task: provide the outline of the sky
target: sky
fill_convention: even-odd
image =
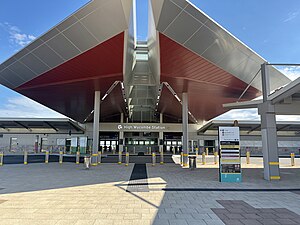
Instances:
[[[300,49],[300,0],[263,0],[253,0],[249,1],[243,0],[189,0],[218,23],[257,53],[270,62],[291,63],[299,63]],[[88,0],[53,0],[49,1],[31,0],[22,1],[18,0],[0,1],[0,64],[33,40],[44,33],[88,2]],[[63,117],[63,116],[43,106],[0,85],[0,117]],[[139,40],[147,40],[147,0],[137,0],[137,36]],[[220,116],[216,119],[259,119],[256,108],[249,110],[235,110]],[[300,69],[293,67],[283,67],[278,68],[292,79],[294,79],[300,76]],[[286,117],[278,116],[277,120],[299,120],[297,116]]]

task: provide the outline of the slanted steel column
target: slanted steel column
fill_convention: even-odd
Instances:
[[[274,107],[268,99],[270,92],[270,88],[269,77],[267,71],[266,64],[261,65],[262,82],[263,100],[263,104],[260,105],[258,110],[261,117],[261,129],[262,143],[262,147],[264,166],[264,179],[269,180],[279,180],[280,178],[278,150],[277,132],[276,125],[276,116]]]
[[[189,166],[188,165],[188,95],[187,93],[183,93],[182,96],[182,125],[183,139],[182,143],[183,159],[183,167]]]
[[[99,138],[99,130],[100,112],[100,102],[101,100],[100,95],[100,91],[95,91],[94,102],[94,114],[93,133],[93,145],[91,163],[92,165],[96,166],[98,163],[97,164],[98,158]]]

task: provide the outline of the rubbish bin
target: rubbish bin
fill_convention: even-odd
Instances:
[[[84,164],[86,169],[89,169],[90,168],[91,160],[90,162],[90,157],[89,156],[85,156],[84,159]]]
[[[193,170],[196,168],[196,156],[190,156],[188,157],[189,159],[189,167],[192,171]]]

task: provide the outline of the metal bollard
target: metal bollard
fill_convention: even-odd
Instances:
[[[246,163],[249,164],[250,164],[250,151],[247,151],[246,154]]]
[[[118,164],[122,164],[122,151],[119,150],[119,155]]]
[[[291,153],[291,166],[295,166],[295,153]]]
[[[149,154],[151,154],[152,150],[151,151],[151,147],[149,147]]]
[[[128,166],[129,164],[129,153],[127,151],[126,153],[125,166]]]
[[[27,165],[28,163],[28,154],[27,150],[24,150],[24,165]]]
[[[91,163],[92,166],[97,166],[98,164],[97,160],[98,162],[98,154],[92,154],[93,160],[93,162],[96,161],[94,162],[96,163]]]
[[[76,156],[76,164],[79,164],[80,162],[80,153],[81,152],[77,151]]]
[[[208,157],[208,148],[206,148],[206,154]]]
[[[116,150],[117,149],[113,148],[112,153],[114,156],[116,154]]]
[[[217,163],[218,152],[216,152],[215,150],[214,155],[214,164],[218,164]]]
[[[163,149],[160,153],[160,164],[164,164],[164,156]]]
[[[101,152],[102,151],[98,152],[98,164],[101,164]]]
[[[196,156],[190,156],[188,157],[189,159],[189,167],[192,171],[193,170],[196,168]]]
[[[202,155],[202,164],[205,165],[206,163],[205,152],[203,152]]]
[[[86,169],[89,169],[90,168],[91,160],[90,162],[90,157],[89,156],[85,156],[84,159],[84,164]]]
[[[63,162],[63,151],[60,151],[59,154],[59,163],[62,164]]]
[[[175,155],[176,154],[175,149],[176,148],[172,148],[173,154]]]
[[[182,167],[183,165],[183,152],[181,152],[180,159],[180,163]]]
[[[3,164],[4,153],[2,152],[0,152],[0,166],[4,165]]]
[[[155,166],[156,162],[156,155],[154,151],[152,154],[152,166]]]
[[[45,163],[48,164],[49,160],[49,151],[47,150],[45,154]]]

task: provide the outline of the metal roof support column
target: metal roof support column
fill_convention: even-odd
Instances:
[[[262,143],[262,147],[264,166],[264,179],[269,180],[279,180],[280,178],[278,150],[277,132],[276,125],[276,119],[275,108],[268,99],[270,93],[269,78],[267,72],[266,64],[265,63],[261,65],[262,82],[263,98],[263,102],[258,108],[259,113],[261,117],[261,129]]]
[[[163,131],[160,131],[159,134],[159,151],[160,153],[163,152]],[[163,122],[163,115],[164,114],[160,113],[160,124],[164,123]]]
[[[125,143],[123,142],[125,142],[124,137],[124,133],[121,129],[119,133],[120,137],[119,135],[119,140],[122,140],[121,142],[119,141],[119,152],[123,152],[123,147]],[[121,113],[121,117],[120,122],[123,127],[124,119],[124,113]]]
[[[94,102],[94,114],[93,133],[93,145],[91,163],[93,165],[98,165],[98,158],[99,140],[99,131],[100,113],[100,102],[101,100],[100,95],[101,97],[100,91],[95,91]]]
[[[186,93],[182,93],[182,126],[183,138],[182,142],[183,160],[183,167],[186,167],[188,164],[188,94]]]

